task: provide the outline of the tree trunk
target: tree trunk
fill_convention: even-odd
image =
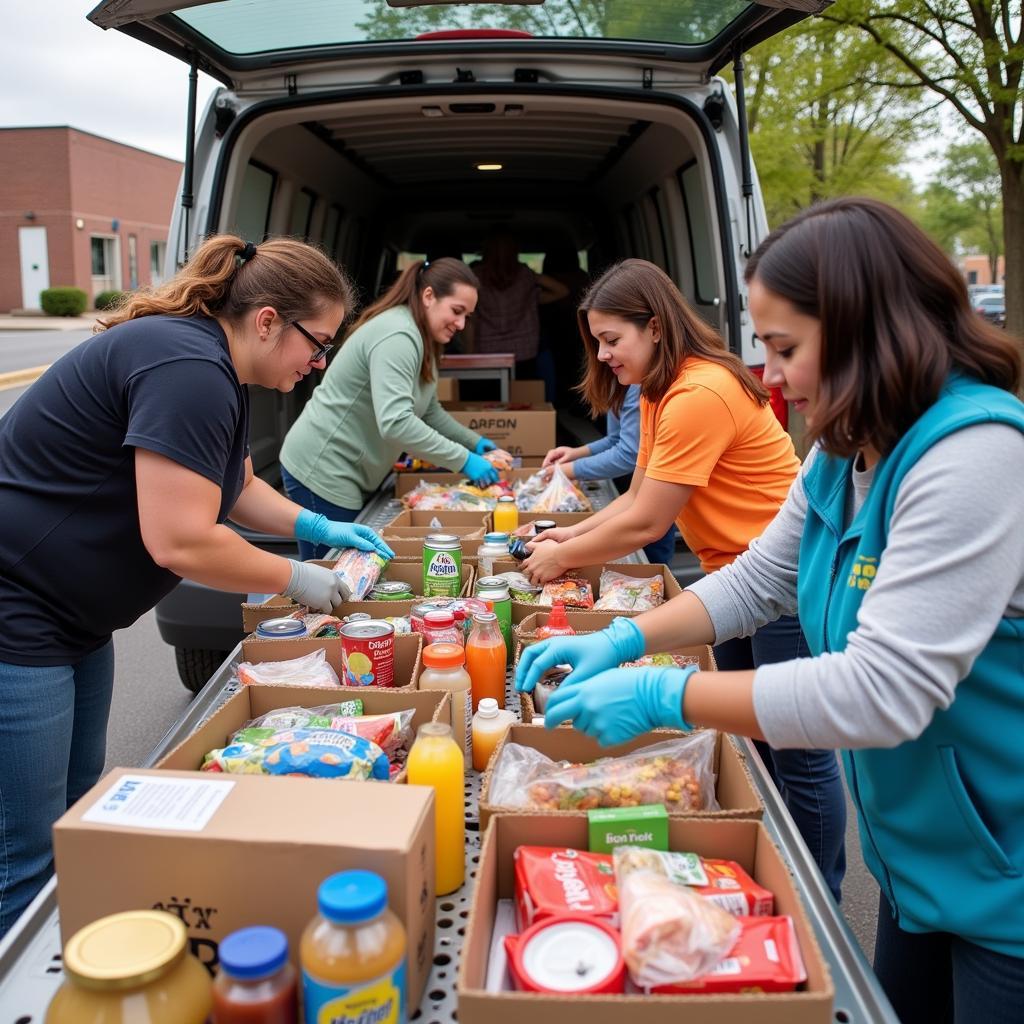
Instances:
[[[1007,158],[1001,161],[1004,236],[1006,329],[1024,345],[1024,163]]]

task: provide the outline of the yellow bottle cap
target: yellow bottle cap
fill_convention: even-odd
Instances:
[[[162,975],[185,954],[187,935],[184,924],[171,914],[156,910],[125,912],[104,917],[79,930],[66,944],[63,955],[63,970],[75,981],[86,988],[107,990],[132,988],[147,984]]]

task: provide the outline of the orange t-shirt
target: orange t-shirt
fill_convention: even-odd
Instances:
[[[695,487],[676,520],[684,540],[698,558],[705,572],[711,572],[734,560],[777,514],[800,467],[792,442],[768,405],[759,406],[728,368],[700,357],[689,357],[664,397],[657,403],[641,398],[641,428],[638,464],[651,479]]]

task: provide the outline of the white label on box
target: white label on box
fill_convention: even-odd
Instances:
[[[135,828],[198,832],[204,829],[235,783],[224,780],[196,780],[125,775],[120,778],[98,801],[83,814],[81,821]]]

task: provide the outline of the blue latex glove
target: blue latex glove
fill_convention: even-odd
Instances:
[[[484,487],[497,482],[499,478],[498,470],[486,459],[476,453],[469,453],[466,461],[462,467],[461,472],[465,475],[477,486]]]
[[[687,731],[692,728],[683,718],[683,700],[687,681],[700,667],[694,665],[684,668],[650,666],[638,668],[616,668],[603,672],[588,680],[569,684],[563,682],[551,695],[545,709],[545,728],[552,728],[565,721],[596,739],[603,747],[619,744],[659,727],[667,727]]]
[[[487,438],[481,437],[474,450],[474,453],[481,456],[485,453],[489,451],[497,450],[497,446],[494,442]]]
[[[374,530],[361,524],[335,521],[304,508],[297,517],[294,536],[315,545],[324,545],[334,548],[355,548],[365,551],[375,551],[388,560],[395,557],[394,552],[381,539]]]
[[[561,684],[560,689],[570,681],[582,681],[619,666],[622,662],[635,660],[644,654],[645,640],[638,626],[629,618],[619,617],[607,628],[597,633],[583,636],[556,637],[524,648],[520,656],[515,685],[518,692],[532,692],[540,676],[548,669],[560,664],[570,664],[574,669]]]

